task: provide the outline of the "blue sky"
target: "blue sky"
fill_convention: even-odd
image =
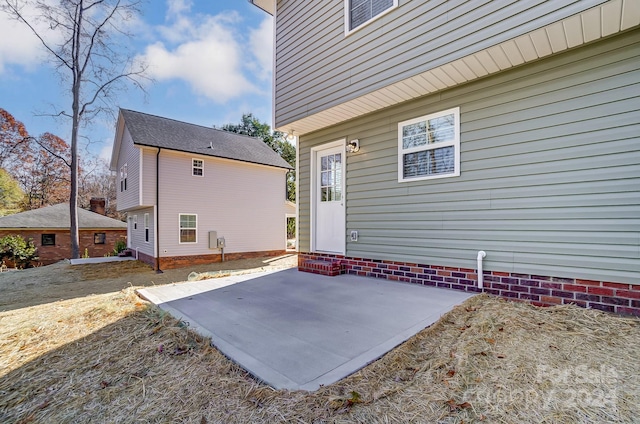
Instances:
[[[207,126],[239,122],[243,113],[250,112],[271,126],[272,17],[245,0],[148,0],[143,6],[142,14],[131,28],[135,35],[131,47],[136,55],[148,64],[150,76],[156,81],[146,86],[147,94],[133,88],[119,93],[115,102],[117,106]],[[40,42],[24,27],[0,14],[0,108],[4,108],[25,124],[31,135],[38,135],[48,130],[70,142],[70,122],[41,115],[58,110],[70,110],[70,98],[67,94],[69,84],[64,84],[46,61]],[[91,141],[88,147],[92,153],[109,158],[114,135],[115,122],[106,116],[93,122],[81,132]]]

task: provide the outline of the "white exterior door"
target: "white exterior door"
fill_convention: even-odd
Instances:
[[[345,253],[346,228],[345,217],[344,185],[345,152],[344,141],[338,141],[313,150],[312,187],[314,211],[313,236],[314,251],[341,254]]]

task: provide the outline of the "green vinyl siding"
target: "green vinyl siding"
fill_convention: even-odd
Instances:
[[[498,44],[603,3],[605,0],[519,0],[484,0],[464,1],[424,0],[400,1],[398,7],[348,36],[344,35],[344,0],[302,1],[278,0],[276,17],[275,86],[275,125],[279,127],[412,76]]]
[[[477,250],[486,250],[485,268],[490,270],[626,282],[640,284],[640,29],[430,96],[413,100],[300,138],[300,241],[300,251],[310,251],[309,148],[341,138],[360,139],[361,152],[347,155],[346,184],[347,231],[359,230],[359,242],[347,242],[347,256],[459,267],[475,268]],[[461,124],[461,176],[452,178],[398,183],[397,178],[397,124],[402,121],[459,106]]]

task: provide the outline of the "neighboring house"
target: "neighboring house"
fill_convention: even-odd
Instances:
[[[28,240],[32,240],[37,249],[38,263],[45,265],[51,264],[71,257],[70,222],[70,209],[69,204],[64,203],[19,213],[0,218],[0,238],[9,235],[19,235]],[[90,205],[95,212],[78,208],[79,246],[81,255],[88,254],[89,257],[101,257],[114,254],[115,243],[119,240],[124,240],[127,234],[126,223],[104,216],[104,199],[96,203],[93,198]]]
[[[129,110],[121,109],[118,120],[110,168],[118,175],[117,200],[118,210],[127,212],[128,232],[128,246],[137,258],[160,270],[195,264],[215,262],[226,259],[282,254],[286,249],[286,216],[294,210],[286,201],[286,175],[291,166],[260,139]],[[225,240],[224,249],[218,246],[218,238]]]
[[[640,17],[640,4],[637,0],[463,1],[408,0],[333,0],[314,2],[298,0],[251,0],[275,17],[274,127],[298,137],[299,262],[302,268],[318,267],[313,261],[342,262],[345,272],[478,292],[478,251],[484,252],[484,292],[544,305],[568,303],[622,313],[640,314]]]

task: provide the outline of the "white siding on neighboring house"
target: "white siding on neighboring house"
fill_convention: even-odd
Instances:
[[[140,206],[140,186],[139,182],[140,158],[140,149],[133,144],[132,138],[127,128],[125,127],[123,133],[116,171],[117,185],[117,201],[119,210],[128,210]],[[126,166],[127,170],[127,179],[126,190],[121,190],[121,169]]]
[[[143,147],[141,150],[142,154],[142,163],[143,165],[141,174],[142,188],[142,205],[147,206],[154,205],[156,202],[156,162],[157,148],[147,148]]]
[[[142,208],[129,211],[127,221],[129,228],[129,234],[128,247],[132,249],[153,257],[154,253],[155,242],[154,233],[155,235],[154,220],[154,207],[149,207],[147,208]],[[145,214],[149,214],[148,224],[149,226],[149,239],[147,243],[145,233]],[[136,223],[134,229],[134,223]]]
[[[160,154],[160,172],[159,227],[160,257],[219,254],[220,249],[209,249],[209,231],[217,231],[217,236],[227,239],[225,253],[284,250],[286,182],[285,178],[286,170],[272,167],[172,151],[162,150]],[[179,244],[179,214],[197,214],[197,243]],[[192,161],[195,157],[204,161],[204,176],[192,176]]]

